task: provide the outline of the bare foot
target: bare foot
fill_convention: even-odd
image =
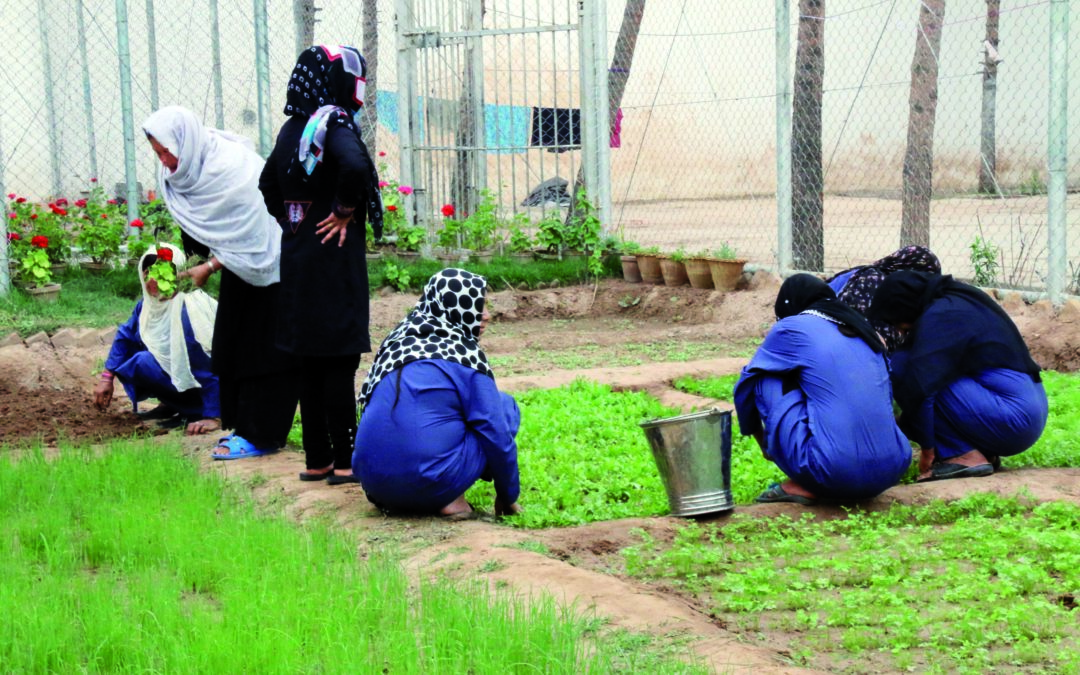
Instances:
[[[472,507],[467,502],[463,494],[439,511],[440,515],[448,516],[460,514],[469,513],[473,511]]]
[[[781,488],[788,494],[796,495],[812,499],[817,499],[817,495],[813,493],[789,479],[781,484]]]

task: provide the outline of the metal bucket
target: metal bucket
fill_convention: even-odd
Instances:
[[[641,423],[666,490],[672,515],[686,517],[730,510],[734,508],[731,492],[731,412],[712,409],[675,417],[650,420]]]

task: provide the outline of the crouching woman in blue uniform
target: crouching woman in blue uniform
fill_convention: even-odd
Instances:
[[[486,279],[464,270],[448,268],[432,276],[412,312],[384,339],[358,397],[363,414],[358,428],[352,465],[369,500],[385,512],[450,516],[456,519],[472,516],[472,509],[463,495],[478,479],[491,480],[495,484],[495,515],[513,515],[520,511],[517,501],[520,493],[516,438],[521,416],[514,398],[498,390],[492,372],[478,341],[490,317],[485,309]]]
[[[148,277],[148,272],[159,257],[170,258],[175,270],[184,266],[184,254],[172,245],[162,244],[156,251],[152,249],[142,256],[138,267],[143,297],[136,305],[131,317],[118,328],[100,380],[93,393],[93,402],[99,408],[106,408],[114,396],[114,380],[119,380],[137,413],[138,403],[149,398],[157,399],[161,405],[144,418],[187,421],[187,433],[193,435],[220,430],[220,403],[218,379],[211,371],[210,353],[217,302],[201,290],[188,293],[161,294],[155,279]]]
[[[742,434],[755,436],[766,458],[776,463],[788,478],[781,484],[773,484],[757,498],[757,502],[791,502],[810,505],[821,499],[848,501],[873,497],[897,483],[912,463],[912,448],[897,426],[893,414],[889,376],[883,354],[885,344],[863,315],[839,301],[830,286],[811,274],[797,274],[783,283],[774,306],[777,322],[742,373],[735,389],[736,410]]]
[[[1021,454],[1039,439],[1048,419],[1048,402],[1039,371],[1018,329],[1004,310],[983,291],[947,276],[904,270],[888,276],[876,292],[870,308],[870,316],[893,325],[907,334],[902,346],[890,359],[895,397],[902,411],[900,426],[922,448],[919,481],[987,476],[1000,466],[1000,457]]]

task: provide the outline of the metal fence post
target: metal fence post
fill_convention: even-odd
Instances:
[[[215,124],[218,129],[225,129],[223,101],[222,70],[220,39],[220,29],[218,5],[218,0],[209,0],[210,10],[210,15],[212,74],[214,97]]]
[[[93,116],[93,107],[91,83],[89,61],[87,51],[84,11],[84,0],[78,0],[77,9],[77,25],[79,48],[82,70],[84,109],[90,168],[90,178],[98,178],[98,171],[95,128]]]
[[[487,188],[487,170],[486,151],[478,149],[485,145],[485,123],[484,54],[483,49],[484,41],[478,34],[466,38],[469,76],[466,81],[470,89],[468,96],[473,114],[473,148],[467,152],[469,159],[469,174],[473,183],[464,190],[468,197],[466,202],[471,212],[483,199],[482,194]],[[469,5],[467,11],[467,27],[469,31],[483,31],[484,0],[473,0]]]
[[[1067,276],[1067,204],[1068,78],[1068,69],[1069,5],[1068,0],[1052,0],[1050,9],[1048,139],[1048,256],[1047,289],[1051,301],[1057,306],[1063,302]]]
[[[139,198],[136,165],[133,103],[132,92],[131,61],[126,0],[116,0],[117,30],[117,49],[119,68],[125,167],[127,214],[129,223],[139,217]],[[130,228],[129,236],[135,236],[136,228]]]
[[[50,162],[52,178],[51,190],[54,197],[59,195],[62,191],[60,161],[60,149],[56,134],[57,130],[57,123],[55,101],[53,94],[54,84],[52,72],[52,63],[47,22],[47,14],[44,0],[38,0],[38,14],[44,77],[44,96],[48,126]]]
[[[775,64],[776,118],[776,182],[777,218],[777,260],[778,272],[781,276],[791,268],[793,251],[792,214],[792,179],[791,162],[792,140],[792,88],[790,66],[790,0],[775,0],[775,46],[776,60]]]
[[[269,62],[268,23],[266,0],[254,0],[255,46],[259,131],[259,151],[263,157],[269,156],[273,146],[271,118],[269,98],[270,94],[269,89],[270,83]]]
[[[154,14],[154,0],[146,0],[147,47],[148,57],[148,73],[150,88],[150,101],[152,111],[156,111],[159,107],[158,67],[156,49],[156,30]]]
[[[400,183],[415,186],[418,178],[415,174],[414,124],[418,124],[416,110],[416,56],[414,40],[410,34],[414,29],[414,18],[412,0],[395,0],[395,26],[397,50],[398,111],[400,172]],[[434,221],[422,223],[416,220],[416,214],[410,199],[405,201],[405,216],[407,224],[415,222],[429,229],[429,233],[433,231]]]
[[[579,0],[581,25],[579,31],[581,62],[582,111],[583,161],[589,200],[596,208],[605,233],[611,222],[610,131],[609,118],[609,105],[606,2],[602,0],[587,2]]]
[[[10,293],[9,257],[9,249],[7,235],[7,213],[2,213],[0,220],[0,297],[5,297]],[[4,184],[4,162],[2,142],[0,142],[0,199],[6,199],[6,192]]]

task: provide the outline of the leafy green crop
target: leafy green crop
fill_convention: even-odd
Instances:
[[[647,394],[635,392],[612,392],[609,386],[579,380],[558,389],[528,391],[515,395],[522,411],[522,423],[517,439],[522,491],[520,501],[525,512],[507,522],[529,528],[573,525],[620,518],[658,515],[668,512],[666,495],[645,436],[638,423],[647,419],[671,416],[678,413],[661,405]],[[480,482],[466,494],[470,502],[482,508],[490,508],[495,497],[491,483]]]
[[[1047,425],[1039,441],[1030,449],[1019,455],[1003,458],[1003,464],[1008,467],[1080,467],[1080,375],[1046,371],[1041,374],[1049,401],[1049,417]]]
[[[1075,594],[1080,582],[1080,506],[1064,503],[1029,504],[991,494],[977,494],[955,502],[893,507],[890,511],[853,514],[845,520],[815,521],[808,514],[797,522],[785,517],[764,520],[737,516],[722,528],[690,524],[680,530],[672,544],[659,543],[641,531],[642,544],[623,550],[629,573],[674,585],[706,602],[713,616],[734,629],[755,633],[765,629],[784,642],[795,660],[828,671],[859,672],[907,671],[930,672],[1076,672],[1080,665],[1080,641]]]

